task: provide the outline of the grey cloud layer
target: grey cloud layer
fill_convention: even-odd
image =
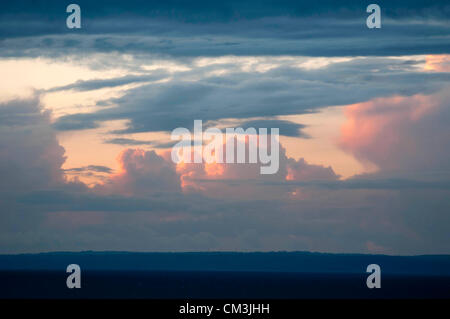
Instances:
[[[212,72],[227,69],[228,64],[219,64],[211,66],[201,67],[186,63],[192,70],[173,74],[171,80],[165,83],[151,83],[130,90],[122,97],[106,101],[107,104],[117,105],[117,107],[105,108],[89,114],[74,114],[61,117],[54,124],[57,130],[74,130],[98,127],[101,122],[120,119],[130,119],[127,128],[114,132],[118,134],[159,131],[170,131],[178,127],[191,128],[195,119],[201,119],[205,122],[229,118],[245,119],[255,117],[266,117],[271,121],[275,116],[311,113],[328,106],[352,104],[383,96],[400,95],[429,94],[443,88],[450,80],[450,75],[446,73],[427,73],[417,71],[418,63],[425,61],[378,58],[360,58],[344,62],[334,63],[325,67],[316,69],[307,69],[296,67],[293,61],[282,62],[266,72],[244,72],[235,66],[230,68],[230,72],[217,76]],[[297,124],[278,121],[281,135],[300,136],[302,127]],[[270,125],[276,122],[265,122]]]
[[[150,82],[163,79],[167,75],[163,72],[157,72],[148,75],[134,76],[126,76],[118,78],[106,79],[100,79],[84,81],[78,81],[72,84],[52,88],[42,92],[49,93],[60,91],[70,90],[81,91],[88,91],[105,88],[109,88],[121,86],[125,85],[146,82]]]
[[[307,1],[256,1],[225,1],[221,2],[191,1],[187,4],[179,1],[150,1],[146,2],[78,1],[82,9],[83,25],[82,30],[70,30],[65,27],[65,5],[60,2],[30,1],[20,6],[13,4],[6,5],[0,15],[0,26],[1,56],[50,56],[65,55],[69,51],[76,53],[96,52],[149,53],[176,56],[264,55],[356,56],[367,55],[397,55],[450,53],[449,27],[448,18],[450,9],[446,1],[377,1],[382,9],[383,26],[381,30],[369,30],[364,23],[368,14],[364,11],[370,2],[342,1],[318,1],[314,3]]]

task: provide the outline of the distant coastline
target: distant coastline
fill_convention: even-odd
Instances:
[[[13,270],[52,270],[65,269],[68,264],[77,263],[85,270],[113,270],[136,271],[237,271],[270,272],[330,273],[365,273],[367,265],[375,263],[380,265],[384,274],[395,274],[437,276],[450,276],[450,255],[430,255],[404,256],[353,254],[345,254],[306,252],[124,252],[104,251],[100,252],[88,251],[81,252],[50,252],[34,254],[0,254],[0,271]]]

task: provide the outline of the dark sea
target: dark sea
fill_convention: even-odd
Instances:
[[[250,299],[254,298],[281,299],[359,299],[450,298],[450,276],[383,275],[380,289],[368,289],[366,285],[367,273],[354,274],[338,273],[327,274],[321,273],[263,272],[207,271],[108,271],[93,270],[83,271],[81,279],[82,285],[80,289],[68,289],[66,285],[67,274],[63,271],[45,270],[36,271],[26,270],[2,271],[0,273],[0,299],[22,298],[59,299],[88,298],[163,299],[237,299],[241,298]]]

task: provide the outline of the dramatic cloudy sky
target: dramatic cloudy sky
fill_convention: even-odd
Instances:
[[[294,250],[396,254],[450,254],[450,4],[446,1],[194,1],[81,1],[82,29],[66,28],[66,1],[7,1],[0,7],[0,253],[95,250],[188,251],[234,250],[245,251]],[[174,164],[170,158],[172,130],[180,126],[191,129],[196,118],[210,127],[276,127],[280,129],[280,169],[276,175],[260,175],[259,164]],[[366,28],[366,6],[376,2],[382,9],[382,29]]]

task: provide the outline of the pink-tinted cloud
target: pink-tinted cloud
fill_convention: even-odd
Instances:
[[[342,128],[339,143],[342,148],[352,153],[361,160],[374,163],[383,171],[392,171],[426,169],[443,169],[449,167],[450,153],[450,129],[448,125],[450,118],[448,99],[449,95],[447,92],[441,92],[435,95],[416,95],[408,97],[399,96],[375,99],[368,102],[350,105],[345,108],[346,121]]]
[[[250,164],[204,163],[203,164],[181,163],[177,165],[177,171],[180,175],[183,190],[187,192],[201,192],[210,196],[228,198],[264,199],[275,198],[282,198],[290,195],[289,188],[273,186],[271,182],[281,183],[291,181],[336,180],[338,177],[331,168],[307,163],[304,159],[297,160],[287,157],[285,148],[281,146],[279,156],[279,169],[277,173],[272,175],[261,175],[260,170],[261,163]]]
[[[107,190],[130,196],[140,196],[152,193],[165,192],[180,192],[179,178],[175,171],[175,166],[168,160],[160,156],[154,151],[146,151],[139,149],[127,149],[119,154],[118,159],[121,168],[120,172],[112,176],[105,186]]]
[[[285,148],[280,147],[279,168],[278,173],[271,175],[262,175],[260,171],[261,163],[188,163],[182,162],[175,165],[171,159],[170,152],[157,153],[153,151],[146,151],[139,149],[128,149],[122,152],[118,158],[121,168],[120,172],[112,176],[104,185],[97,188],[98,190],[130,196],[140,196],[159,192],[186,193],[200,193],[204,195],[223,199],[238,198],[246,199],[251,198],[258,199],[279,198],[289,195],[289,188],[279,187],[279,183],[290,181],[338,180],[338,176],[331,167],[309,164],[303,159],[295,160],[286,156]],[[277,181],[277,185],[270,184]]]

